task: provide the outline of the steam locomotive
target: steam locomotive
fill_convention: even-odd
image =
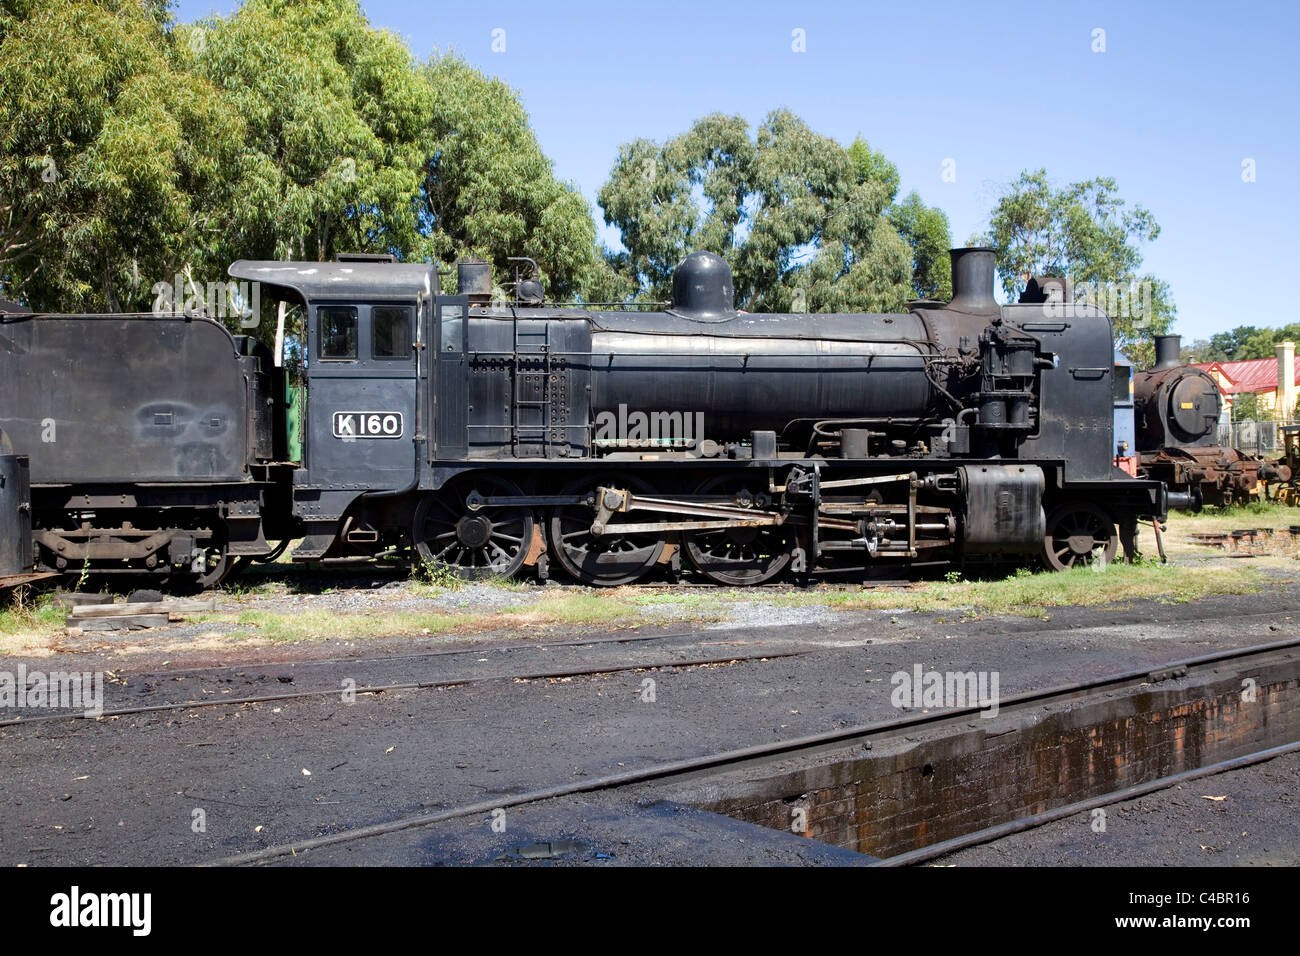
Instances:
[[[547,304],[538,280],[526,278],[495,298],[489,264],[461,261],[456,295],[440,293],[436,267],[355,255],[335,262],[235,262],[231,274],[305,318],[299,382],[278,353],[199,314],[0,315],[0,426],[30,466],[29,533],[30,557],[0,558],[66,574],[148,574],[174,586],[214,586],[242,562],[273,558],[293,539],[298,561],[415,560],[471,576],[563,572],[588,586],[620,585],[687,563],[709,581],[731,585],[761,584],[781,574],[1034,556],[1057,570],[1133,553],[1136,525],[1192,503],[1154,478],[1134,478],[1115,467],[1112,329],[1107,315],[1090,305],[997,304],[991,249],[952,250],[953,299],[914,301],[900,314],[748,314],[735,309],[731,271],[718,255],[692,252],[674,270],[672,300],[662,312]]]
[[[1216,382],[1203,370],[1181,363],[1179,335],[1163,335],[1155,338],[1156,362],[1152,369],[1134,374],[1134,407],[1135,413],[1137,474],[1157,480],[1169,487],[1201,496],[1206,504],[1221,506],[1250,501],[1261,492],[1261,482],[1290,480],[1290,469],[1284,462],[1274,462],[1217,444],[1217,426],[1224,403]]]

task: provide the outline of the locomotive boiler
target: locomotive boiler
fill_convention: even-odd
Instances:
[[[672,301],[654,312],[546,302],[536,279],[522,280],[503,298],[486,263],[461,262],[456,294],[440,292],[436,267],[361,256],[330,263],[236,262],[229,272],[302,317],[301,371],[286,378],[283,358],[201,316],[9,317],[0,348],[6,382],[22,380],[24,395],[0,402],[0,421],[31,456],[35,561],[44,568],[146,571],[213,584],[240,558],[265,558],[293,537],[296,561],[417,560],[468,575],[564,572],[587,585],[615,585],[686,566],[712,582],[755,585],[780,574],[1037,556],[1057,570],[1133,552],[1136,524],[1189,501],[1115,467],[1113,344],[1109,318],[1091,305],[996,302],[992,250],[952,251],[954,296],[947,302],[920,300],[900,314],[750,314],[735,309],[730,268],[716,255],[692,252],[674,271]],[[40,449],[41,422],[52,416],[73,445]],[[284,436],[301,429],[301,452]]]

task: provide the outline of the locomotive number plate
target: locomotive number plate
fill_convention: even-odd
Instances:
[[[400,412],[378,411],[366,411],[362,412],[334,412],[333,417],[333,436],[345,440],[354,439],[392,439],[401,438],[403,434],[403,417]]]

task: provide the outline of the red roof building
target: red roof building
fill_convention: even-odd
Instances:
[[[1251,360],[1202,363],[1195,363],[1195,367],[1205,370],[1216,382],[1230,407],[1234,396],[1240,394],[1253,394],[1257,396],[1257,412],[1262,417],[1272,417],[1277,403],[1277,393],[1279,385],[1279,356]],[[1287,353],[1287,361],[1292,367],[1294,383],[1285,398],[1288,406],[1283,412],[1283,417],[1290,417],[1295,404],[1296,386],[1300,386],[1300,368],[1294,367],[1294,345],[1278,346],[1279,355]]]
[[[1258,393],[1265,391],[1275,391],[1278,384],[1278,361],[1276,357],[1251,360],[1205,363],[1196,363],[1194,367],[1204,370],[1218,381],[1224,394],[1234,394],[1244,392]],[[1296,371],[1296,384],[1300,386],[1300,366]]]

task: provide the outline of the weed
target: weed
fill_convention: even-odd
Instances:
[[[24,635],[51,634],[63,627],[66,612],[54,606],[48,596],[33,598],[28,588],[20,587],[14,591],[6,607],[0,607],[0,635]]]
[[[423,562],[415,569],[416,587],[417,593],[422,592],[442,593],[459,591],[466,586],[467,581],[459,575],[457,571],[448,565],[431,562]]]

